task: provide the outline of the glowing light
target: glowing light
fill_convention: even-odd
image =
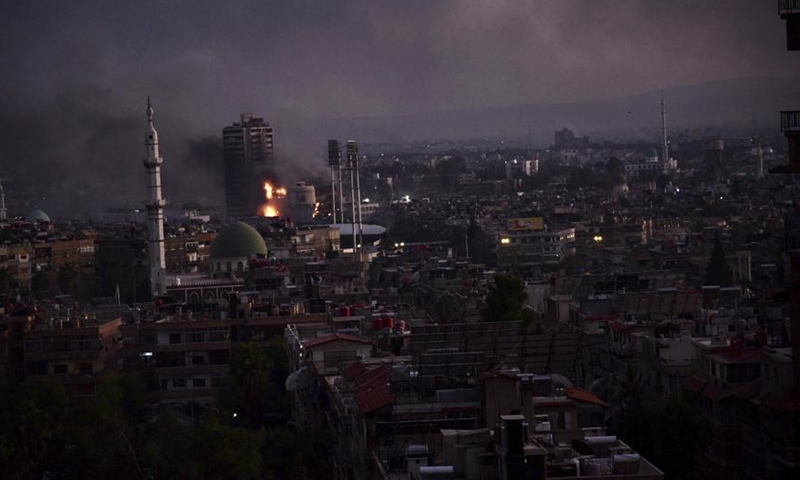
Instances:
[[[282,187],[277,188],[269,182],[264,182],[263,186],[266,202],[261,208],[261,215],[265,217],[280,217],[280,212],[276,205],[271,202],[271,200],[278,199],[286,197],[286,189]]]
[[[267,217],[278,217],[280,216],[278,211],[274,206],[270,205],[264,205],[262,208],[262,213],[261,211],[262,216]]]
[[[510,244],[511,240],[510,238],[506,237],[502,238],[501,237],[500,243],[505,245]]]
[[[593,238],[594,241],[600,243],[598,242],[602,242],[603,238],[601,235],[595,235]]]

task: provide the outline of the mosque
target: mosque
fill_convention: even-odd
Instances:
[[[167,296],[178,302],[184,302],[189,305],[198,305],[204,302],[225,299],[244,288],[244,276],[255,262],[266,259],[268,252],[266,244],[261,234],[253,227],[240,221],[229,224],[220,231],[211,246],[210,259],[207,273],[200,273],[167,275],[165,265],[164,238],[164,207],[166,203],[162,195],[160,168],[163,162],[159,149],[158,136],[153,120],[154,110],[148,98],[147,114],[148,126],[145,137],[146,156],[143,162],[149,178],[148,189],[150,196],[147,206],[148,214],[148,234],[150,269],[150,282],[154,298]],[[43,222],[47,215],[40,211],[33,211],[29,215]]]

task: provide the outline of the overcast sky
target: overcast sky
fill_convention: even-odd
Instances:
[[[100,169],[112,151],[125,158],[125,147],[109,139],[121,138],[140,125],[146,95],[153,97],[165,141],[173,140],[173,157],[183,158],[204,136],[213,135],[246,110],[271,118],[278,132],[281,118],[298,122],[315,117],[368,116],[526,103],[555,103],[611,98],[677,86],[741,77],[797,75],[797,58],[785,50],[785,26],[773,0],[475,0],[453,1],[441,0],[363,1],[357,0],[207,1],[203,0],[69,1],[4,0],[0,4],[0,105],[0,167],[7,171],[12,158],[25,154],[33,164],[58,165],[55,155],[74,165],[78,154],[98,157],[79,162]],[[44,118],[63,132],[49,137],[56,145],[48,149],[35,148],[36,139],[21,140],[17,128],[33,126]],[[142,137],[134,130],[133,138],[138,145]]]

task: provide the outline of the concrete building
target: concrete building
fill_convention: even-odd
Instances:
[[[109,319],[65,316],[46,320],[30,318],[24,329],[10,330],[22,333],[24,377],[47,377],[62,384],[70,396],[90,396],[95,394],[98,381],[102,375],[117,371],[117,354],[122,346],[119,330],[122,323],[121,318]]]
[[[298,182],[296,185],[288,187],[287,191],[288,209],[289,207],[288,217],[296,224],[306,224],[312,222],[318,208],[315,187],[311,185],[307,185],[303,182]]]
[[[237,218],[256,216],[263,200],[262,178],[272,166],[274,157],[273,144],[273,130],[269,123],[250,114],[241,114],[240,121],[223,128],[223,144],[225,187],[226,213],[228,217]]]
[[[575,234],[575,228],[566,228],[553,230],[541,229],[508,230],[501,234],[497,246],[498,263],[502,266],[510,267],[515,266],[519,268],[534,268],[549,265],[557,265],[574,252]]]
[[[585,147],[589,145],[589,138],[586,136],[578,137],[573,130],[567,128],[563,128],[560,130],[555,131],[555,149],[568,149]]]

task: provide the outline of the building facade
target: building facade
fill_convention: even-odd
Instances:
[[[239,121],[223,129],[223,142],[226,212],[229,217],[237,218],[254,216],[258,215],[258,210],[263,200],[263,193],[261,185],[262,176],[271,168],[273,160],[273,130],[269,123],[265,122],[263,118],[257,118],[250,114],[242,114]]]

